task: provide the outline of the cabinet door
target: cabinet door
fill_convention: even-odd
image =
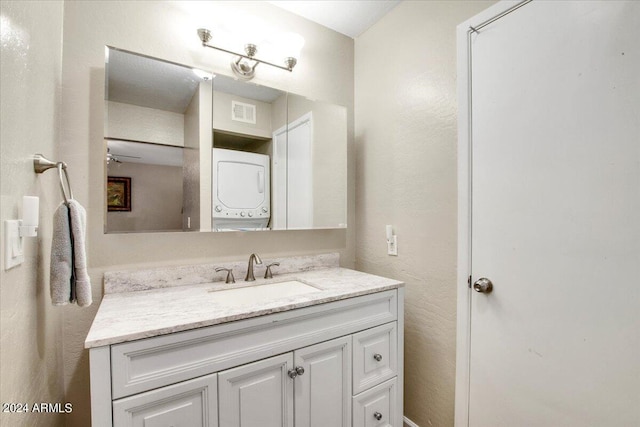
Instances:
[[[396,378],[393,379],[374,387],[354,397],[353,423],[353,427],[402,427],[402,422],[397,410],[396,401]]]
[[[213,374],[192,380],[179,383],[118,400],[113,402],[113,409],[114,427],[205,427],[217,427],[217,375]]]
[[[288,370],[293,367],[293,353],[287,353],[224,371],[219,373],[219,415],[220,427],[293,427],[293,381],[288,375]]]
[[[304,368],[304,373],[295,377],[295,427],[351,427],[351,336],[347,336],[294,351],[295,368]]]

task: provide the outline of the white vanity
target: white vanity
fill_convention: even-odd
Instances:
[[[402,426],[403,378],[403,284],[397,281],[337,267],[337,255],[309,263],[309,259],[293,258],[280,260],[283,272],[267,279],[229,284],[220,281],[220,274],[213,273],[213,266],[199,266],[176,269],[105,274],[105,295],[85,343],[90,350],[92,417],[92,426],[134,426],[281,427],[324,426],[329,427]],[[257,276],[265,270],[256,269]]]

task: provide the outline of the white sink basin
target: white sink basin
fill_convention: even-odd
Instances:
[[[242,305],[258,303],[287,297],[315,292],[319,292],[319,289],[296,280],[291,280],[275,283],[265,284],[239,288],[214,291],[209,291],[213,294],[214,302],[224,305]]]

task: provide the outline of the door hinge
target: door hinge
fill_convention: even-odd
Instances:
[[[471,274],[468,278],[468,287],[471,288],[471,278],[472,280]]]

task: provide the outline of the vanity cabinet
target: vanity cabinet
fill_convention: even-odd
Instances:
[[[398,419],[397,379],[394,378],[371,389],[359,394],[354,397],[353,423],[354,427],[372,427],[403,426],[402,421]]]
[[[352,383],[351,378],[352,354],[351,349],[352,343],[351,336],[347,336],[294,351],[295,369],[303,373],[296,376],[294,384],[295,427],[329,426],[344,427],[350,426],[351,410]]]
[[[165,335],[91,348],[92,426],[233,427],[307,427],[320,426],[343,427],[402,427],[402,351],[403,289],[392,289],[361,296]]]
[[[290,384],[291,379],[286,375],[293,365],[293,358],[291,352],[224,371],[219,373],[220,386],[219,405],[219,427],[250,426],[279,427],[293,425],[293,388]]]
[[[257,426],[268,427],[294,426],[299,427],[324,426],[345,427],[350,425],[351,409],[351,383],[350,378],[351,355],[350,351],[351,341],[350,336],[337,339],[227,370],[219,373],[219,427]]]
[[[113,402],[113,425],[118,426],[128,426],[143,427],[196,426],[209,427],[217,425],[217,375],[213,374],[161,388]]]

